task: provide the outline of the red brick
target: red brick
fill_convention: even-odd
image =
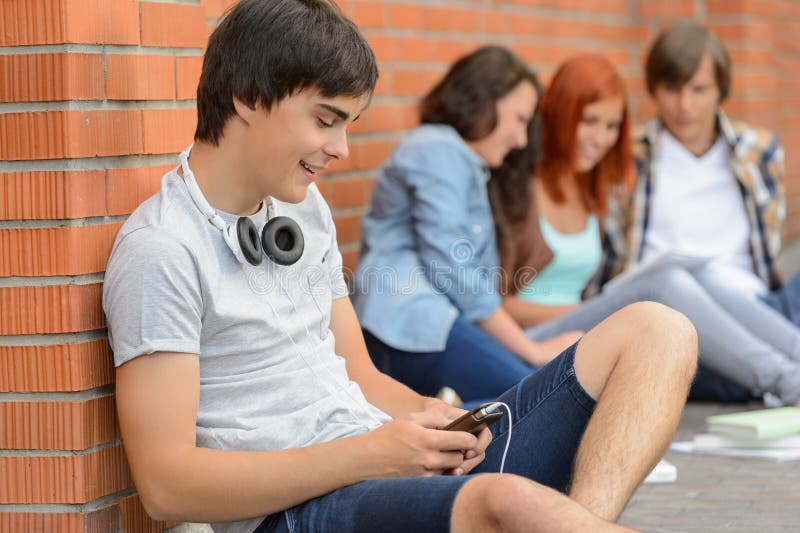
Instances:
[[[135,0],[115,0],[111,3],[107,0],[38,0],[34,2],[26,0],[5,0],[0,3],[0,46],[12,46],[46,44],[75,43],[139,44],[139,3]]]
[[[368,33],[366,37],[376,56],[379,62],[396,61],[419,62],[431,61],[431,51],[438,39],[434,39],[412,35],[388,35],[380,33]],[[381,77],[385,77],[386,74],[385,69],[381,69]]]
[[[642,0],[639,4],[639,15],[643,17],[668,17],[672,18],[693,17],[697,14],[694,0]]]
[[[706,12],[710,15],[741,15],[749,17],[772,17],[776,15],[778,10],[777,2],[766,0],[707,0],[706,5]]]
[[[319,183],[321,191],[331,209],[337,209],[359,207],[366,205],[370,197],[368,189],[368,180],[364,178],[345,178],[347,179],[324,180]]]
[[[144,167],[119,169],[109,169],[107,177],[107,207],[109,215],[115,216],[132,213],[140,203],[159,191],[161,179],[173,166]]]
[[[141,129],[141,112],[137,110],[105,110],[103,111],[56,111],[0,114],[0,159],[13,160],[71,158],[135,154],[142,152]]]
[[[35,2],[27,1],[0,1],[0,46],[37,45],[46,44],[77,43],[139,44],[139,25],[138,4],[137,0],[40,0]]]
[[[67,456],[0,456],[0,504],[19,503],[54,503],[75,504],[84,503],[123,490],[133,485],[121,445],[101,449],[87,454]]]
[[[389,21],[392,28],[399,29],[420,29],[422,26],[422,7],[417,4],[397,4],[393,3],[388,5],[389,13]]]
[[[38,276],[79,275],[104,271],[116,235],[121,223],[99,225],[46,228],[0,229],[0,276]]]
[[[66,42],[66,24],[60,0],[42,0],[38,2],[22,2],[6,1],[0,2],[0,46],[10,46],[61,43]]]
[[[109,395],[104,397],[72,402],[0,402],[0,426],[4,429],[0,436],[0,449],[73,450],[84,450],[91,447],[117,439],[115,408],[113,396]]]
[[[522,44],[511,46],[512,50],[525,60],[537,67],[540,72],[546,72],[545,66],[551,66],[553,71],[564,61],[576,55],[586,53],[585,47],[577,47],[553,45]],[[603,48],[601,53],[620,69],[629,63],[631,58],[629,53],[626,49],[618,48]]]
[[[78,43],[139,44],[139,2],[135,0],[62,0],[65,15],[67,28],[67,42]]]
[[[176,98],[179,100],[188,100],[196,98],[196,92],[202,69],[202,64],[203,60],[202,56],[178,56],[176,59],[176,71],[177,75],[176,86]]]
[[[192,143],[196,126],[196,110],[192,108],[182,108],[180,109],[148,109],[143,111],[144,153],[150,154],[171,153],[180,152]]]
[[[757,45],[756,41],[770,42],[773,36],[773,31],[770,25],[756,21],[749,21],[746,23],[708,23],[708,28],[727,44],[731,41],[742,40],[751,40],[746,44],[749,46]]]
[[[378,28],[386,26],[388,21],[387,19],[386,6],[384,2],[376,1],[360,1],[352,4],[351,14],[348,16],[361,28]]]
[[[367,170],[375,168],[379,166],[386,160],[395,144],[395,140],[373,140],[362,139],[351,142],[349,146],[350,154],[348,158],[343,161],[333,161],[325,175],[328,175],[339,172],[358,170]]]
[[[381,165],[387,159],[396,143],[394,140],[365,141],[360,142],[354,146],[351,156],[356,170],[366,170],[375,168]]]
[[[510,32],[513,17],[511,13],[496,11],[489,11],[484,14],[484,30],[491,33],[498,33],[502,34]]]
[[[340,245],[351,243],[358,243],[361,236],[361,215],[348,215],[344,216],[338,216],[334,218],[337,232],[337,239]]]
[[[628,0],[594,0],[590,3],[585,0],[524,0],[521,2],[512,2],[515,3],[526,3],[540,7],[545,7],[563,10],[570,15],[578,12],[607,13],[627,16],[629,8]]]
[[[420,96],[426,94],[441,78],[444,73],[437,71],[416,71],[394,70],[392,74],[392,94],[400,96]]]
[[[40,346],[0,346],[0,392],[47,392],[87,390],[112,383],[114,375],[112,354],[106,338],[81,343]]]
[[[0,55],[0,72],[5,73],[0,79],[0,102],[58,101],[63,100],[103,100],[103,69],[101,54],[59,53],[45,53],[43,54]]]
[[[736,48],[729,47],[728,51],[730,55],[732,63],[737,71],[749,65],[758,66],[764,66],[780,61],[775,56],[773,51],[765,49],[751,48],[750,47]],[[790,70],[783,67],[781,70]]]
[[[744,89],[756,89],[770,91],[774,91],[778,89],[781,83],[782,82],[773,75],[759,74],[745,74],[735,70],[733,74],[732,85],[736,91]]]
[[[351,133],[381,132],[394,130],[407,129],[414,126],[418,123],[418,112],[416,103],[380,103],[382,104],[373,103],[362,115],[358,121],[353,123],[351,129]]]
[[[176,525],[175,522],[156,521],[149,517],[141,503],[139,496],[136,494],[120,499],[119,504],[123,533],[157,533],[165,529]]]
[[[108,54],[106,58],[106,83],[105,87],[106,95],[109,100],[172,100],[175,95],[175,68],[173,55],[136,55]]]
[[[359,256],[359,252],[356,248],[352,250],[347,250],[342,252],[343,264],[343,272],[346,280],[350,280],[354,274],[358,264]]]
[[[97,510],[81,513],[47,513],[25,512],[0,512],[0,531],[12,533],[19,532],[47,532],[70,533],[106,533],[117,530],[119,518],[119,507],[115,504]]]
[[[460,39],[456,40],[443,38],[444,39],[437,39],[433,45],[434,49],[430,56],[435,60],[444,64],[448,65],[454,62],[459,58],[473,51],[483,44],[471,39]],[[440,79],[445,74],[444,69],[436,74]]]
[[[0,316],[0,335],[11,335],[79,332],[99,329],[105,326],[105,320],[101,305],[102,287],[98,284],[59,286],[33,287],[0,287],[0,309],[4,309]]]
[[[201,48],[206,45],[205,15],[202,7],[198,5],[189,5],[147,2],[140,2],[141,16],[141,41],[144,46],[179,47],[194,47]]]
[[[27,219],[73,219],[105,215],[104,180],[103,171],[43,171],[33,172],[0,173],[0,220]]]
[[[478,12],[474,9],[461,9],[449,7],[426,7],[423,12],[423,29],[431,31],[458,32],[475,32],[478,28]]]

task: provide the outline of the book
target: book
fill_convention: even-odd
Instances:
[[[625,284],[646,274],[651,273],[667,266],[678,266],[690,271],[698,269],[706,265],[712,259],[708,257],[697,256],[674,251],[667,251],[644,263],[641,263],[625,271],[608,281],[603,287],[603,293],[616,287]]]
[[[739,448],[760,449],[768,448],[777,449],[789,449],[800,450],[800,434],[796,434],[772,438],[760,439],[742,437],[738,437],[730,435],[707,433],[701,433],[694,436],[693,443],[696,448],[705,449],[735,449]]]
[[[663,458],[654,468],[644,480],[643,483],[647,484],[656,483],[669,483],[677,481],[677,469],[675,465]]]
[[[695,446],[692,441],[676,441],[671,444],[670,450],[674,452],[733,457],[758,459],[776,462],[780,462],[800,460],[800,449],[751,448],[702,448]]]
[[[767,439],[800,433],[800,408],[794,407],[777,408],[757,410],[735,413],[707,416],[708,432],[755,439]]]

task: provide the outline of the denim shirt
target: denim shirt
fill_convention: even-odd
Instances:
[[[481,321],[491,315],[501,304],[498,286],[499,263],[493,220],[486,187],[490,174],[485,162],[467,145],[452,127],[441,125],[422,125],[413,130],[402,139],[380,171],[369,212],[362,221],[361,257],[354,279],[353,301],[361,325],[386,344],[396,349],[412,352],[432,352],[444,350],[451,327],[459,314],[469,322]]]

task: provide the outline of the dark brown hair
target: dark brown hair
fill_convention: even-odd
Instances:
[[[524,62],[507,49],[499,46],[485,46],[459,59],[450,69],[442,80],[424,98],[420,107],[420,118],[422,124],[444,124],[453,127],[464,140],[471,141],[482,139],[491,133],[497,125],[496,102],[510,92],[522,81],[528,81],[536,87],[537,95],[541,93],[541,86],[537,77]]]
[[[528,143],[524,148],[512,151],[508,154],[500,167],[491,169],[491,177],[487,186],[494,222],[501,269],[500,290],[502,295],[518,293],[518,285],[515,281],[517,273],[526,267],[535,241],[535,233],[530,222],[533,198],[532,187],[532,174],[538,158],[540,142],[540,127],[539,114],[538,109],[528,127]]]
[[[696,72],[704,56],[708,54],[713,61],[715,78],[720,94],[720,103],[726,99],[730,91],[731,65],[727,50],[719,38],[706,28],[693,22],[680,22],[670,27],[659,35],[648,52],[646,63],[646,82],[649,93],[653,94],[656,86],[660,84],[675,87],[679,87],[691,79]]]
[[[228,119],[235,114],[233,97],[253,108],[258,104],[269,110],[272,105],[301,90],[311,88],[317,89],[324,97],[347,96],[357,97],[372,93],[377,82],[378,72],[375,57],[370,47],[353,22],[347,19],[331,0],[241,0],[226,15],[211,35],[205,55],[197,93],[198,121],[194,139],[218,145]]]

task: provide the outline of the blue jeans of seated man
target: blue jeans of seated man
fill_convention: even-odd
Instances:
[[[369,354],[378,369],[423,395],[434,396],[444,385],[452,388],[467,405],[478,401],[496,397],[536,370],[504,347],[492,337],[459,316],[452,326],[444,351],[425,353],[407,352],[393,348],[385,344],[365,329],[364,335]]]
[[[800,271],[794,275],[778,289],[767,294],[764,298],[765,302],[779,312],[796,326],[800,327]]]
[[[487,449],[485,460],[469,475],[408,478],[391,478],[366,481],[342,488],[289,509],[269,516],[258,526],[257,533],[276,532],[354,533],[379,531],[383,533],[420,533],[448,531],[453,502],[460,488],[476,474],[498,472],[509,431],[508,414],[503,407],[504,417],[491,425],[493,440]],[[574,368],[575,344],[555,359],[501,395],[498,399],[508,405],[512,413],[511,440],[504,471],[520,475],[562,491],[568,488],[578,445],[594,409],[595,402],[578,382]]]

